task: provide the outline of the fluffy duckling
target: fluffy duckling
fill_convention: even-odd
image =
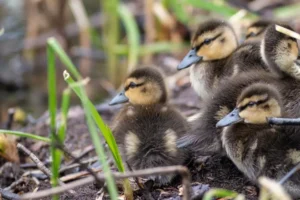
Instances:
[[[300,117],[300,99],[299,95],[300,89],[298,75],[298,68],[295,66],[300,65],[296,59],[299,52],[294,39],[280,33],[275,30],[275,25],[270,25],[267,29],[264,38],[261,43],[261,52],[262,56],[274,73],[266,73],[262,71],[258,73],[254,71],[246,73],[242,73],[233,79],[227,81],[214,92],[213,93],[210,100],[204,103],[205,105],[200,117],[196,120],[194,125],[192,125],[192,130],[190,134],[180,139],[178,143],[180,147],[188,146],[192,146],[195,151],[201,154],[214,153],[220,153],[222,149],[220,138],[220,130],[215,128],[214,124],[216,124],[218,119],[227,114],[230,110],[234,108],[235,104],[234,100],[244,87],[256,82],[264,81],[265,83],[272,84],[279,88],[279,90],[283,98],[285,110],[288,111],[290,117]],[[297,128],[292,128],[296,138],[297,132]]]
[[[299,50],[298,45],[296,39],[282,33],[278,32],[275,28],[275,23],[267,28],[265,35],[261,43],[261,54],[263,59],[265,63],[267,63],[271,70],[281,78],[291,76],[297,79],[300,79],[300,67],[298,57],[299,59]],[[289,25],[279,24],[288,29],[293,30]]]
[[[263,38],[266,28],[273,23],[273,22],[266,20],[259,20],[254,22],[247,28],[246,33],[246,37],[245,42],[259,41]]]
[[[232,72],[232,68],[226,65],[228,58],[232,53],[238,46],[238,43],[236,35],[232,27],[227,23],[223,21],[215,20],[210,20],[200,25],[192,38],[191,43],[191,49],[178,66],[177,69],[180,70],[185,68],[190,67],[190,79],[192,86],[199,96],[204,99],[208,97],[210,90],[217,86],[221,78],[231,76]]]
[[[271,73],[263,72],[258,73],[255,71],[242,73],[234,78],[228,80],[213,92],[210,100],[204,102],[203,109],[200,114],[199,118],[195,120],[191,126],[191,131],[186,135],[178,140],[178,147],[182,148],[185,147],[190,147],[197,155],[225,154],[224,153],[221,140],[221,129],[216,128],[216,123],[236,107],[236,100],[241,93],[250,85],[257,83],[262,83],[272,85],[277,88],[282,98],[283,106],[289,117],[300,117],[300,95],[300,81],[298,80],[289,78],[279,79]],[[299,134],[299,128],[289,127],[289,133],[294,134],[296,139]]]
[[[289,137],[289,130],[279,127],[272,127],[267,124],[267,117],[282,117],[284,114],[284,107],[282,106],[281,95],[274,86],[263,83],[254,83],[244,89],[237,99],[235,109],[217,123],[216,127],[224,127],[221,134],[221,140],[227,155],[242,172],[252,181],[256,183],[259,176],[266,176],[274,179],[279,180],[300,161],[300,141]],[[300,172],[297,172],[284,186],[291,195],[295,198],[300,198]]]
[[[162,166],[180,165],[184,163],[186,159],[186,151],[176,148],[176,140],[188,131],[189,127],[187,121],[178,111],[168,104],[167,91],[163,77],[159,70],[153,67],[139,68],[132,72],[127,78],[124,85],[124,90],[110,101],[110,105],[128,102],[121,110],[116,117],[114,121],[113,132],[124,158],[132,169],[143,169]],[[174,176],[155,176],[151,178],[156,185],[165,185],[171,182]]]
[[[268,71],[267,67],[261,58],[260,51],[260,47],[259,43],[249,43],[238,46],[237,38],[233,29],[230,25],[222,21],[212,20],[202,24],[201,24],[193,37],[191,43],[192,48],[177,67],[179,70],[190,67],[190,79],[192,86],[198,95],[203,99],[207,99],[210,97],[210,93],[219,86],[220,82],[239,73],[254,70],[263,70]]]

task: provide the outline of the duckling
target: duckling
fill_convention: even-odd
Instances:
[[[259,41],[263,38],[266,28],[274,22],[267,20],[260,20],[253,22],[247,29],[246,33],[246,37],[245,42]]]
[[[176,147],[176,139],[182,136],[188,131],[189,126],[185,118],[174,108],[168,104],[167,91],[162,74],[159,70],[153,67],[147,67],[145,68],[139,68],[133,71],[127,78],[124,85],[124,90],[111,100],[110,105],[128,102],[123,107],[114,120],[113,133],[119,146],[124,158],[132,169],[143,169],[162,166],[180,165],[184,164],[186,157],[186,151]],[[171,182],[174,176],[153,176],[151,178],[156,186],[165,185]]]
[[[202,99],[209,99],[211,91],[217,88],[222,81],[239,73],[254,70],[268,70],[260,55],[260,47],[258,43],[250,43],[244,44],[238,47],[237,37],[233,29],[230,25],[222,21],[212,20],[202,24],[201,24],[193,37],[191,43],[192,48],[177,67],[178,70],[190,67],[190,80],[193,88]]]
[[[232,110],[235,108],[236,100],[239,94],[248,86],[255,83],[263,83],[271,85],[277,88],[282,97],[283,106],[289,117],[295,118],[300,116],[300,93],[300,80],[289,78],[279,79],[274,74],[262,71],[258,73],[254,71],[239,74],[240,75],[228,80],[221,85],[212,94],[211,99],[203,102],[203,109],[200,114],[199,118],[195,120],[191,126],[190,132],[178,140],[177,143],[179,148],[188,147],[196,154],[201,155],[207,155],[220,154],[224,155],[223,147],[222,149],[221,134],[222,130],[216,128],[215,124]],[[294,127],[289,127],[289,132],[295,139],[299,137],[299,129]]]
[[[227,23],[223,21],[215,20],[211,20],[200,24],[191,41],[191,49],[183,59],[176,69],[181,70],[190,67],[190,79],[192,86],[198,95],[203,99],[207,98],[211,89],[212,89],[218,85],[220,79],[224,77],[229,77],[232,73],[232,68],[226,65],[227,59],[237,47],[238,45],[237,37],[232,27]],[[221,51],[216,51],[218,49]]]
[[[267,63],[271,70],[273,72],[281,78],[290,76],[297,79],[300,79],[300,71],[299,58],[299,50],[298,45],[296,39],[277,31],[276,32],[275,23],[267,28],[265,35],[261,43],[261,54],[263,59],[265,63]],[[288,29],[293,30],[290,26],[283,24],[278,24]]]
[[[260,51],[264,61],[268,63],[270,70],[275,73],[267,73],[262,70],[258,74],[257,71],[243,72],[238,76],[226,81],[220,88],[213,92],[210,100],[204,102],[204,109],[200,112],[201,116],[195,121],[189,134],[178,140],[178,147],[192,146],[195,151],[201,154],[222,153],[222,148],[220,140],[220,131],[215,128],[214,125],[217,121],[216,120],[228,113],[233,108],[235,102],[232,100],[237,98],[237,94],[247,85],[255,82],[263,81],[270,84],[274,84],[278,88],[284,99],[284,106],[287,111],[289,111],[289,116],[294,117],[299,117],[300,105],[300,97],[298,97],[300,90],[297,67],[299,60],[295,60],[299,51],[295,46],[295,40],[287,36],[276,31],[274,23],[268,27],[260,46],[261,46]],[[294,129],[295,137],[298,135],[296,129]],[[283,25],[285,27],[289,26]]]
[[[277,89],[272,85],[264,83],[254,83],[245,88],[241,93],[237,99],[235,108],[215,125],[218,127],[224,127],[221,134],[221,140],[224,148],[228,156],[238,168],[241,171],[253,182],[257,182],[258,177],[262,176],[266,176],[274,179],[279,180],[300,161],[300,140],[295,140],[289,136],[289,130],[281,127],[272,127],[267,124],[267,117],[280,117],[284,116],[285,111],[282,104],[281,95]],[[284,184],[285,189],[295,198],[300,198],[300,172],[297,172],[289,181]]]

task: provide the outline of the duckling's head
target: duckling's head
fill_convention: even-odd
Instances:
[[[233,51],[237,48],[238,44],[236,35],[232,27],[227,23],[223,21],[213,20],[204,23],[200,25],[192,38],[191,43],[191,49],[178,66],[177,69],[180,70],[188,67],[196,63],[203,61],[209,61],[221,59],[228,57]]]
[[[267,20],[258,20],[251,24],[247,29],[246,36],[246,40],[244,41],[248,41],[261,40],[263,37],[263,35],[266,29],[272,22]]]
[[[241,93],[237,100],[236,107],[232,112],[227,115],[217,123],[216,127],[224,127],[233,124],[237,123],[242,122],[250,124],[267,124],[267,117],[281,117],[281,100],[279,92],[275,88],[270,85],[262,83],[254,83],[246,88]]]
[[[264,38],[261,43],[261,52],[263,60],[267,63],[270,68],[281,75],[282,73],[286,73],[291,75],[296,74],[300,71],[294,72],[299,68],[294,66],[298,62],[297,60],[299,55],[299,51],[298,46],[296,39],[277,31],[274,24],[269,26],[266,30]],[[282,26],[290,30],[294,30],[290,26],[281,24],[278,25]]]
[[[111,100],[110,105],[113,105],[128,102],[132,104],[141,105],[149,105],[159,103],[165,103],[167,100],[167,92],[163,76],[161,72],[157,68],[153,67],[146,67],[144,68],[139,68],[133,71],[127,78],[124,85],[124,90]]]

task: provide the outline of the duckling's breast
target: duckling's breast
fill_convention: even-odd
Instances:
[[[207,99],[212,88],[213,77],[211,71],[209,63],[204,62],[199,64],[194,64],[190,69],[190,78],[191,84],[194,90],[197,94],[197,95],[203,99]]]

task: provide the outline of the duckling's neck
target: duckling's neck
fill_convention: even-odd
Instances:
[[[222,59],[213,61],[203,61],[199,63],[197,63],[190,67],[190,81],[192,86],[194,90],[198,95],[200,97],[204,100],[209,98],[211,91],[218,86],[220,79],[223,78],[225,69],[224,67],[227,60],[227,58]]]
[[[195,64],[190,68],[190,81],[192,86],[194,90],[197,94],[199,96],[203,99],[207,99],[209,96],[209,91],[210,91],[212,87],[212,83],[215,81],[210,79],[211,77],[210,68],[211,68],[209,63],[205,62],[201,62],[203,63]]]

